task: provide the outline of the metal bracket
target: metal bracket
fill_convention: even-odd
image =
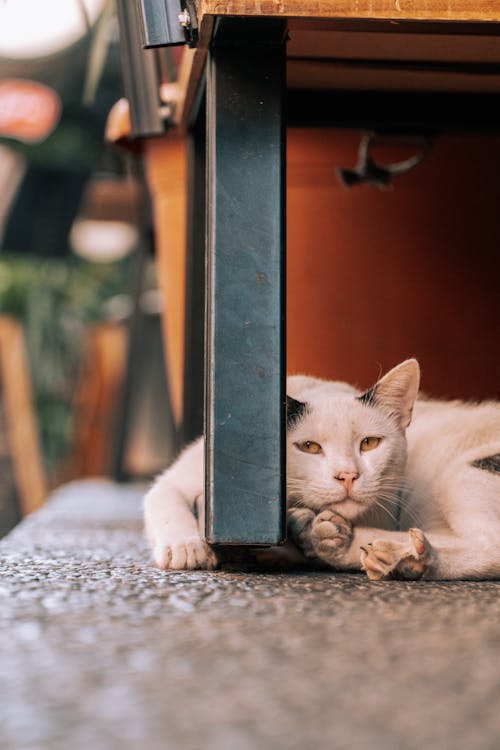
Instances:
[[[120,31],[120,51],[124,90],[130,106],[131,132],[132,137],[139,137],[159,135],[165,131],[165,124],[163,120],[163,114],[160,110],[158,71],[154,51],[143,49],[139,31],[140,24],[139,15],[139,8],[136,0],[117,0],[116,4]]]
[[[192,0],[137,0],[140,12],[143,46],[147,48],[153,47],[172,46],[187,44],[191,47],[196,45],[198,35],[196,9]]]
[[[373,132],[363,134],[358,153],[358,163],[354,169],[340,168],[336,170],[338,178],[345,188],[364,183],[370,184],[381,189],[387,189],[392,187],[392,179],[409,171],[422,162],[430,150],[432,143],[430,136],[420,136],[404,135],[398,136],[377,134]],[[403,161],[385,165],[376,163],[370,150],[373,145],[393,143],[397,145],[408,145],[419,148],[418,152]]]

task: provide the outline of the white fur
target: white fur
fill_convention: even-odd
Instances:
[[[200,438],[185,449],[179,457],[155,482],[144,499],[144,513],[146,533],[152,544],[155,562],[160,568],[183,569],[208,568],[216,567],[216,556],[202,538],[200,532],[204,520],[194,515],[197,510],[202,511],[203,503],[197,501],[204,496],[204,441]]]
[[[417,525],[424,530],[436,553],[436,558],[432,578],[483,578],[500,576],[500,550],[497,543],[500,533],[500,475],[473,467],[472,462],[500,453],[500,406],[499,402],[472,403],[423,400],[417,402],[412,423],[407,432],[409,459],[407,469],[408,494],[403,519],[404,528]]]
[[[359,392],[348,384],[292,375],[287,381],[287,393],[295,399],[307,403],[307,413],[287,432],[287,495],[290,508],[305,507],[316,513],[327,507],[355,524],[353,540],[343,559],[334,566],[341,569],[360,569],[360,548],[382,539],[398,545],[405,544],[409,534],[400,530],[418,526],[425,532],[433,553],[426,575],[435,578],[484,578],[500,576],[500,552],[495,544],[500,531],[500,477],[471,465],[474,460],[500,453],[500,404],[492,402],[479,405],[421,399],[417,401],[411,423],[407,430],[408,460],[405,433],[419,386],[419,368],[415,360],[408,360],[392,370],[376,386],[376,404],[364,404],[358,398]],[[214,552],[202,539],[195,513],[203,527],[204,465],[203,443],[201,438],[185,449],[176,462],[159,477],[145,497],[144,506],[146,529],[153,546],[155,561],[162,568],[184,569],[214,567],[217,561]],[[380,446],[369,452],[360,451],[361,439],[369,436],[381,437]],[[323,447],[319,454],[304,453],[299,446],[305,441],[315,441]],[[346,472],[355,477],[348,491],[339,477]],[[397,530],[397,505],[404,495],[401,525]]]

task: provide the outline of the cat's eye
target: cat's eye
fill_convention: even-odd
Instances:
[[[303,452],[311,454],[318,454],[322,452],[322,448],[320,444],[316,442],[307,440],[299,443],[295,444],[298,449]]]
[[[376,448],[377,448],[381,441],[380,437],[371,436],[363,438],[360,444],[360,450],[363,452],[374,450]]]

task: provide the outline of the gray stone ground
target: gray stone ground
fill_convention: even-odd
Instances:
[[[434,583],[404,582],[370,583],[361,576],[307,571],[288,573],[229,571],[182,573],[159,572],[151,565],[140,524],[140,489],[98,482],[79,482],[61,489],[47,507],[24,522],[0,544],[0,747],[4,750],[255,750],[378,749],[497,750],[500,746],[500,583]]]

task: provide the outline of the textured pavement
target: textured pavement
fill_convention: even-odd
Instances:
[[[153,569],[140,526],[140,489],[88,480],[63,487],[45,509],[23,521],[0,545],[0,750],[261,750],[393,750],[491,750],[500,748],[500,583],[369,582],[360,575],[338,575],[321,572],[268,573],[235,571],[168,573]]]

